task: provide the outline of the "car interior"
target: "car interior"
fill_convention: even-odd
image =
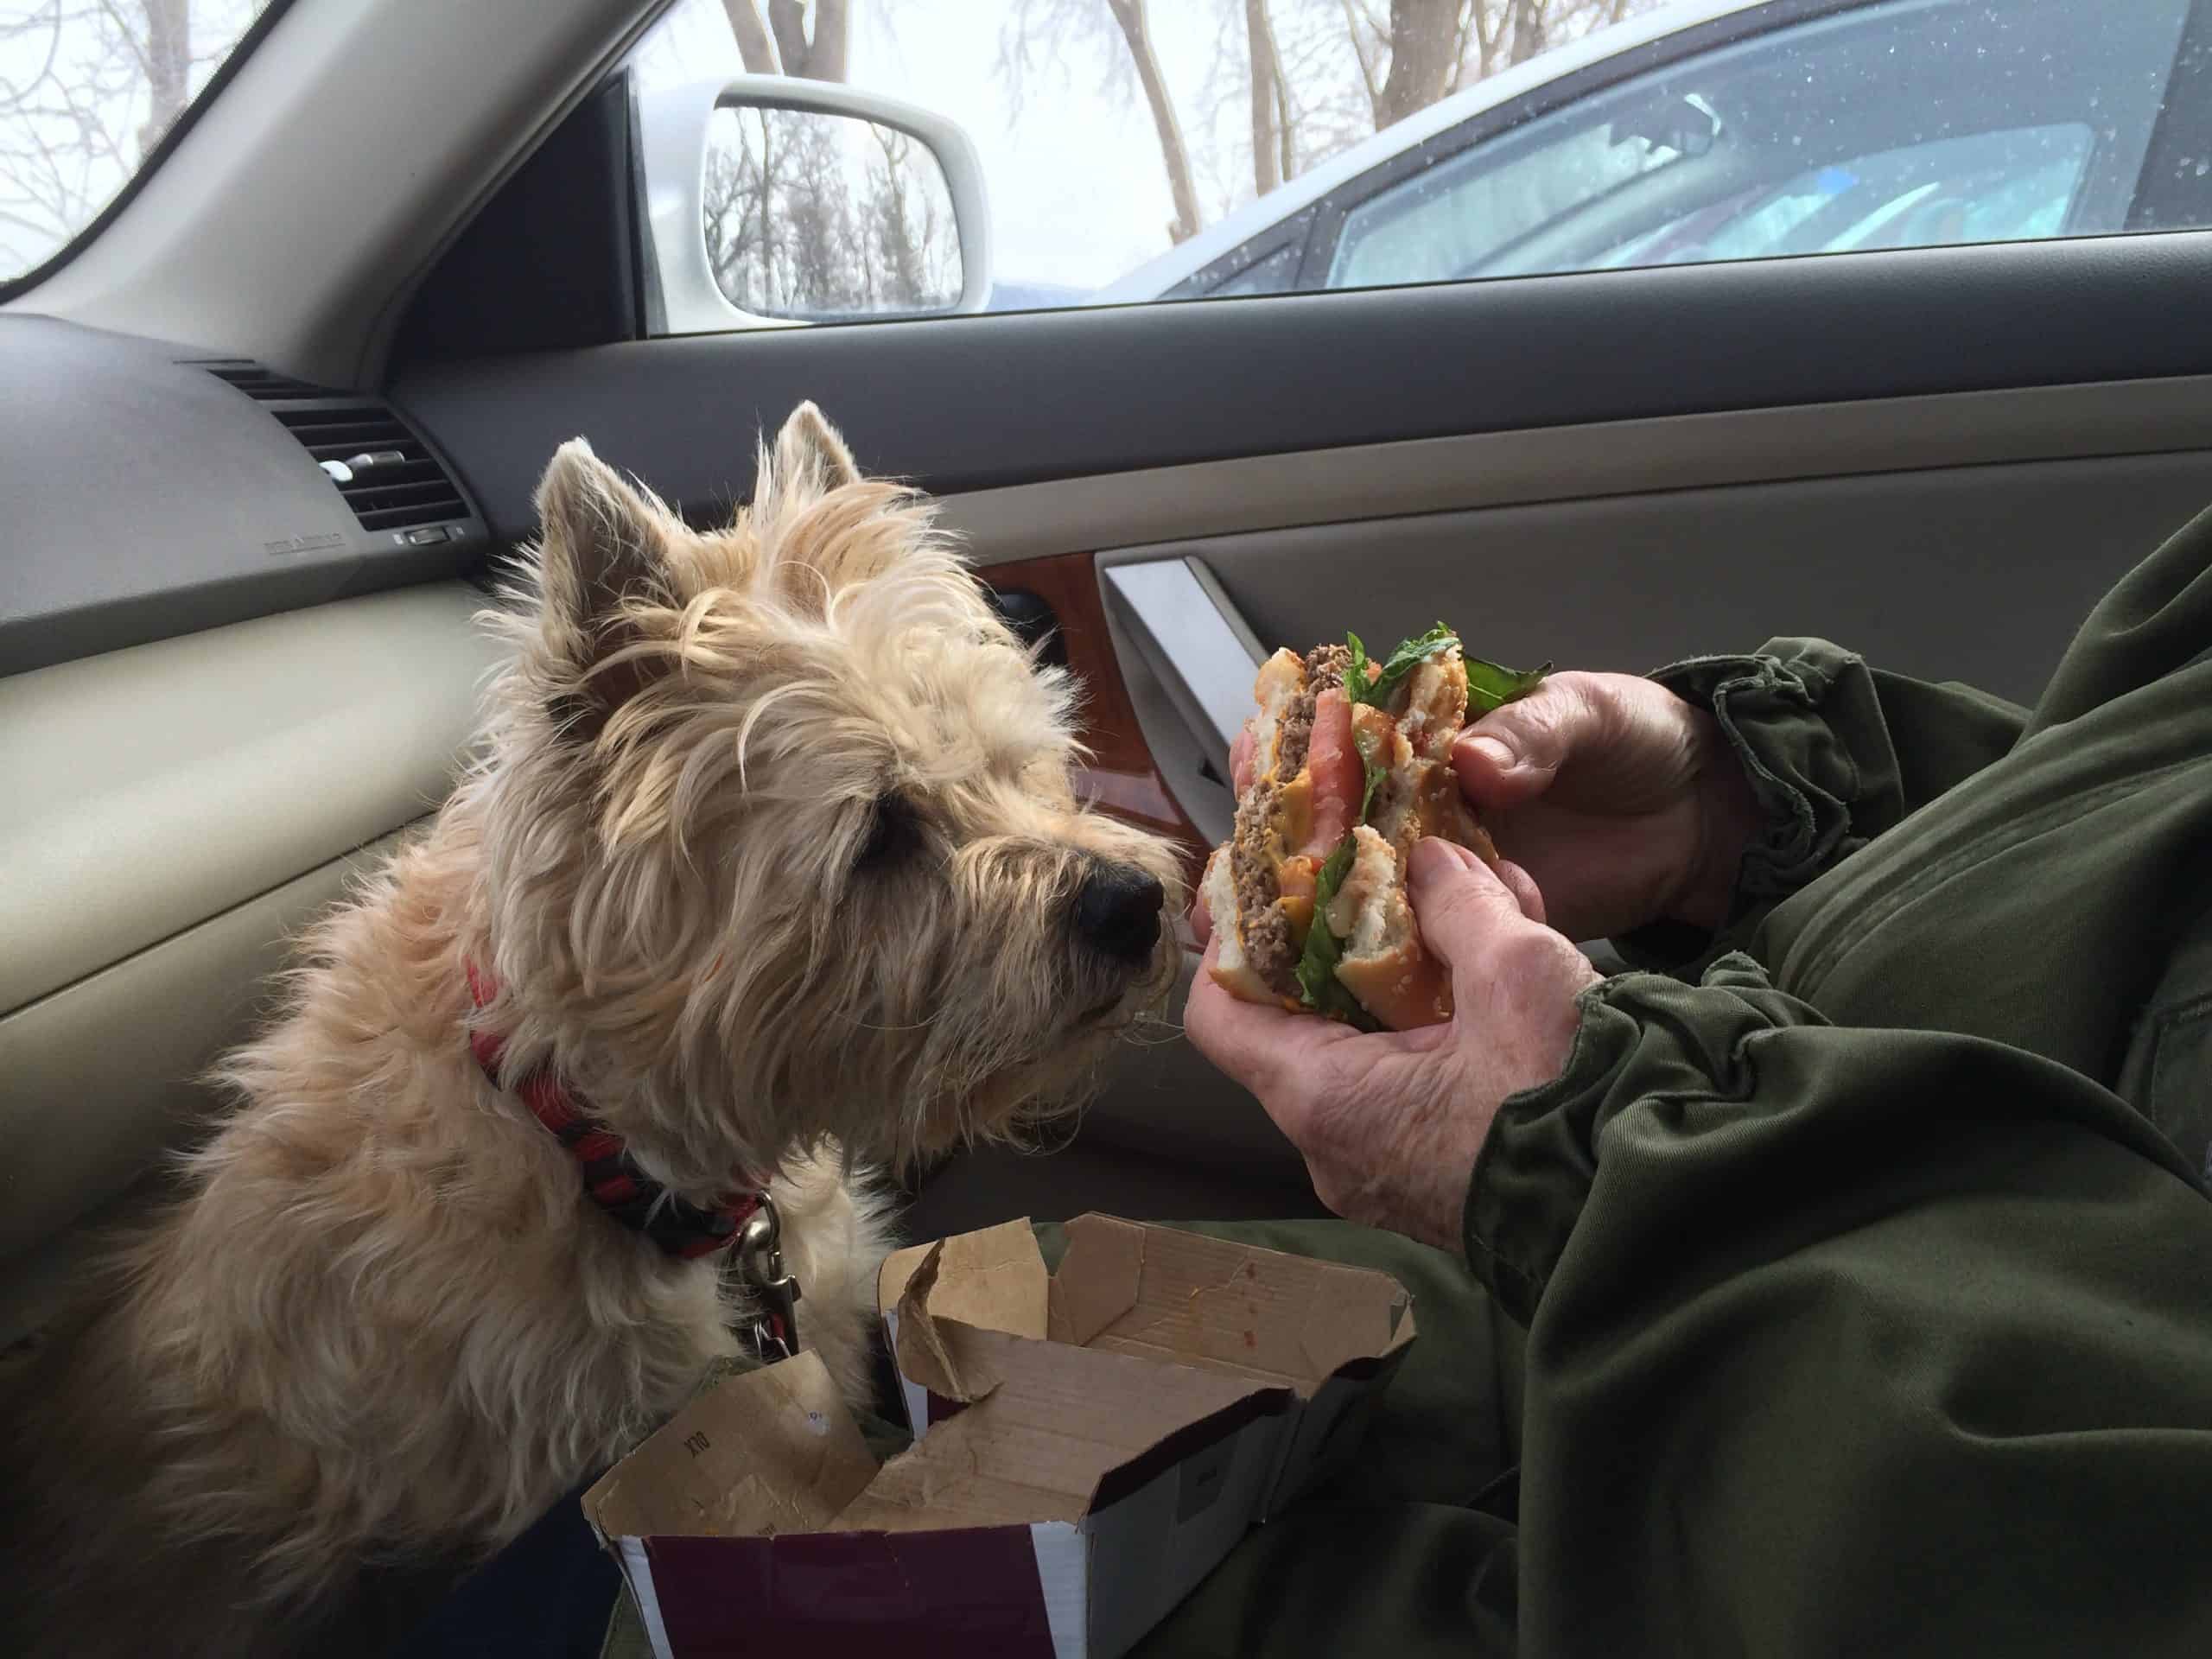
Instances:
[[[2031,701],[2090,602],[2212,497],[2212,335],[2196,324],[2212,273],[2212,233],[2169,230],[1056,310],[958,313],[853,324],[668,334],[629,56],[661,9],[646,0],[488,0],[400,8],[272,3],[131,186],[73,247],[0,303],[0,1344],[35,1331],[99,1226],[140,1205],[212,1105],[196,1077],[265,1010],[289,939],[436,808],[465,757],[494,647],[473,619],[533,522],[532,489],[556,447],[578,434],[703,526],[747,497],[757,438],[810,398],[844,432],[862,467],[926,488],[1015,627],[1083,681],[1091,798],[1203,855],[1232,812],[1223,758],[1265,653],[1341,636],[1396,639],[1445,618],[1484,656],[1631,671],[1800,632],[1831,636],[1884,665]],[[1103,1095],[1048,1147],[969,1152],[910,1177],[906,1232],[919,1239],[1014,1217],[1228,1217],[1321,1214],[1296,1153],[1180,1039],[1181,990],[1124,1048]],[[2212,107],[2171,92],[2136,168],[2167,181],[2158,225],[2212,224]],[[1544,232],[1594,250],[1745,186],[1665,197]],[[2196,86],[2212,18],[2197,4],[2158,67],[2161,88]]]

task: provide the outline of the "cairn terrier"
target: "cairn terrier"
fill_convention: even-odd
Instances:
[[[426,833],[311,933],[277,1023],[219,1069],[232,1106],[187,1166],[182,1199],[124,1243],[92,1311],[30,1369],[0,1471],[0,1533],[9,1539],[0,1651],[243,1655],[335,1650],[389,1573],[481,1560],[673,1412],[712,1361],[744,1354],[757,1308],[720,1243],[762,1189],[780,1214],[785,1264],[803,1288],[798,1331],[858,1405],[868,1395],[874,1278],[888,1232],[866,1170],[995,1135],[1078,1097],[1115,1033],[1166,992],[1175,948],[1161,925],[1179,876],[1165,843],[1084,809],[1071,791],[1073,687],[1016,643],[913,491],[862,477],[812,405],[801,405],[761,460],[754,502],[728,529],[698,534],[574,441],[555,455],[537,494],[542,538],[495,626],[511,639],[480,759]]]

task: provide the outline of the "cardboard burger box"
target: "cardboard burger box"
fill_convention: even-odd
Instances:
[[[1073,1221],[1058,1272],[1048,1273],[1026,1221],[899,1253],[886,1264],[880,1290],[917,1442],[879,1466],[820,1362],[812,1354],[720,1380],[592,1487],[582,1500],[594,1528],[619,1560],[657,1659],[753,1655],[777,1639],[804,1640],[810,1654],[1001,1655],[1109,1659],[1125,1652],[1220,1561],[1250,1524],[1275,1512],[1326,1466],[1355,1449],[1359,1429],[1414,1333],[1408,1296],[1388,1275],[1103,1217]]]

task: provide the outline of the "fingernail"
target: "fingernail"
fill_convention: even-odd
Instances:
[[[1478,753],[1497,771],[1510,770],[1516,763],[1516,758],[1512,750],[1500,740],[1488,735],[1478,735],[1465,739],[1465,747],[1470,752]]]

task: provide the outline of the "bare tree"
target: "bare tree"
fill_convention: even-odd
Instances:
[[[850,29],[849,0],[814,0],[810,8],[802,0],[766,0],[764,19],[761,0],[722,0],[744,68],[750,74],[783,74],[795,78],[840,82],[847,79]]]
[[[838,82],[846,79],[849,39],[848,0],[813,0],[811,31],[808,31],[802,0],[768,0],[767,11],[785,73],[794,77]]]
[[[1481,0],[1391,0],[1389,16],[1389,67],[1375,102],[1375,123],[1377,131],[1437,101],[1449,90],[1457,53],[1461,48],[1460,14],[1464,4],[1478,7]]]
[[[1196,232],[1203,224],[1191,161],[1181,124],[1153,45],[1146,0],[1015,0],[1001,35],[1000,65],[1019,109],[1027,84],[1040,66],[1065,73],[1077,47],[1110,44],[1107,90],[1132,73],[1151,113],[1166,175],[1173,215],[1167,227],[1171,241],[1180,242]]]
[[[193,0],[42,0],[0,22],[0,264],[32,264],[87,223],[165,136],[192,97],[194,72],[226,51],[264,0],[200,5],[220,44],[203,56],[194,56]]]
[[[188,0],[143,0],[144,29],[142,60],[148,81],[149,114],[137,136],[142,157],[157,144],[188,103],[191,60]]]
[[[1172,241],[1179,243],[1195,234],[1202,224],[1186,148],[1174,106],[1152,44],[1145,0],[1105,0],[1110,13],[1122,34],[1153,118],[1167,175],[1175,218],[1167,229]]]
[[[1513,15],[1512,43],[1510,64],[1517,65],[1541,54],[1548,44],[1551,5],[1546,0],[1515,0]]]
[[[718,114],[706,159],[702,228],[716,281],[734,305],[756,315],[821,320],[946,308],[957,302],[961,285],[957,228],[941,172],[932,155],[904,135],[870,124],[873,141],[856,168],[841,146],[852,134],[849,122],[803,112],[747,110]]]
[[[1168,235],[1177,242],[1253,194],[1264,195],[1326,157],[1536,53],[1661,3],[1661,0],[1175,0],[1178,22],[1194,12],[1217,19],[1211,64],[1188,110],[1178,109],[1164,74],[1146,0],[1016,0],[1001,35],[1001,67],[1019,106],[1025,89],[1039,72],[1065,76],[1081,60],[1104,66],[1103,91],[1129,97],[1141,92],[1155,130],[1173,212]]]
[[[750,74],[775,74],[782,73],[772,37],[755,0],[724,0],[724,6],[745,72]]]
[[[1376,11],[1375,0],[1336,0],[1357,69],[1372,105],[1376,130],[1504,68],[1527,61],[1551,48],[1654,7],[1661,0],[1389,0],[1387,14]]]
[[[1266,0],[1244,0],[1255,186],[1256,194],[1265,195],[1295,173],[1294,129],[1289,117],[1287,93]]]

